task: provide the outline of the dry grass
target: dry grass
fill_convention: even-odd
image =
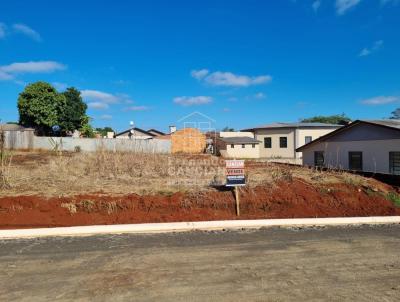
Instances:
[[[11,153],[5,149],[5,136],[4,132],[0,129],[0,188],[1,190],[8,189],[11,187],[10,182],[10,173],[12,158]]]
[[[80,153],[56,155],[49,153],[44,153],[42,158],[38,159],[34,157],[30,162],[23,159],[30,154],[17,154],[19,162],[11,167],[12,187],[1,192],[2,195],[33,194],[42,194],[47,196],[80,194],[94,192],[100,192],[118,194],[136,193],[140,194],[157,193],[168,194],[179,191],[191,191],[208,189],[211,184],[222,184],[224,180],[224,169],[218,159],[208,156],[189,157],[180,155],[175,155],[111,152],[100,151],[92,153]],[[41,164],[34,164],[37,160]]]
[[[92,153],[71,153],[54,155],[54,153],[21,153],[15,155],[14,164],[9,166],[7,173],[8,183],[12,185],[0,190],[0,195],[25,195],[38,194],[48,196],[62,196],[91,193],[122,194],[136,193],[141,194],[169,194],[180,191],[189,192],[195,192],[209,190],[215,185],[223,185],[225,181],[225,164],[224,160],[208,155],[198,155],[194,156],[178,155],[111,152],[100,151]],[[323,172],[305,168],[250,161],[246,165],[247,182],[251,188],[258,185],[272,185],[279,181],[291,182],[294,178],[301,179],[316,186],[337,183],[344,183],[359,186],[372,186],[369,179],[356,175],[340,172],[327,171]],[[74,205],[87,210],[91,212],[91,205],[89,200],[86,204]],[[116,211],[115,205],[109,204],[110,212]],[[73,206],[64,205],[72,214]]]

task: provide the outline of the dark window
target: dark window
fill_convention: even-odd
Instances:
[[[280,137],[280,148],[287,148],[287,137]]]
[[[315,151],[314,154],[314,165],[317,167],[323,167],[324,165],[324,152],[322,151]]]
[[[242,148],[245,148],[245,144],[242,144]]]
[[[305,144],[307,144],[311,142],[312,140],[312,136],[305,136]]]
[[[400,175],[400,152],[389,152],[389,170],[391,174]]]
[[[264,148],[272,148],[272,138],[270,137],[265,137],[264,140]]]
[[[255,144],[252,144],[252,148],[255,148]]]
[[[234,148],[234,144],[231,144],[231,148],[233,149]]]
[[[362,159],[362,152],[349,152],[349,169],[351,170],[355,170],[362,171],[363,164]]]

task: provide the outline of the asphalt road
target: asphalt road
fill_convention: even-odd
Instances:
[[[152,235],[119,235],[84,237],[49,238],[0,241],[0,301],[241,301],[400,301],[400,225],[384,226],[340,227],[297,229],[268,229],[257,231],[202,232]]]

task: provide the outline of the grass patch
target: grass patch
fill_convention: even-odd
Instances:
[[[400,207],[400,195],[394,192],[389,192],[386,196],[386,198],[392,202],[398,207]]]

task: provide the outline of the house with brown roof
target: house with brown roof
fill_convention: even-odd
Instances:
[[[345,126],[325,135],[301,147],[297,148],[297,152],[303,152],[303,165],[314,167],[322,167],[380,173],[400,175],[400,120],[357,120]]]

